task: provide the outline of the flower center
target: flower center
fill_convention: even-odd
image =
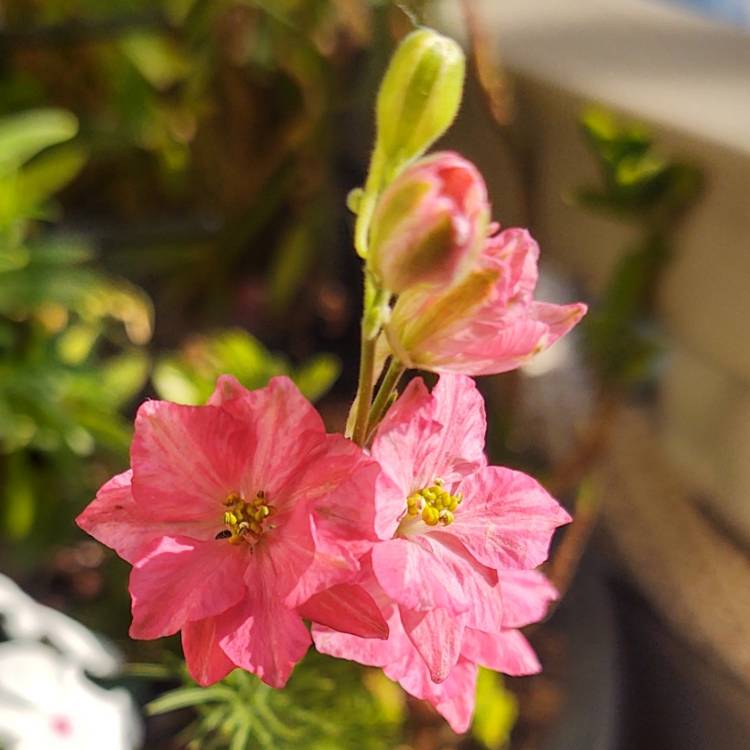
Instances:
[[[273,506],[269,504],[263,490],[259,490],[251,500],[247,500],[239,492],[230,492],[224,501],[226,508],[223,517],[223,522],[227,528],[217,534],[216,539],[227,539],[233,544],[245,543],[254,544],[262,535],[267,527],[267,521],[273,513]]]
[[[435,526],[439,524],[446,526],[451,524],[454,519],[454,513],[462,501],[463,497],[461,493],[453,495],[446,490],[442,480],[438,477],[432,485],[409,495],[406,502],[408,515],[414,517],[421,515],[422,520],[429,526]]]
[[[68,717],[61,715],[55,715],[50,718],[50,727],[53,733],[59,737],[64,738],[70,737],[73,733],[73,726],[71,721]]]

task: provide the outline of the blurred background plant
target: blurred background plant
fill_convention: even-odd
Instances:
[[[90,468],[100,454],[122,457],[128,447],[130,431],[121,409],[141,389],[147,376],[148,358],[141,348],[151,336],[151,304],[137,287],[94,268],[92,250],[85,241],[55,228],[57,209],[53,196],[76,176],[85,163],[86,151],[78,145],[62,145],[77,134],[76,118],[64,110],[40,109],[0,118],[0,369],[0,475],[3,481],[2,529],[8,539],[23,540],[34,528],[40,541],[70,537],[70,519],[83,498],[94,489],[99,476]]]

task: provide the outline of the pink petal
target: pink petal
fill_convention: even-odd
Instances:
[[[285,685],[294,667],[307,652],[311,639],[300,615],[284,606],[273,591],[273,581],[259,579],[254,590],[250,591],[241,604],[217,620],[217,632],[220,645],[230,660],[238,666],[255,674],[268,685],[279,689]]]
[[[432,416],[441,426],[440,431],[421,443],[422,464],[420,477],[426,486],[440,476],[447,482],[456,480],[487,464],[484,450],[485,436],[487,427],[484,401],[472,378],[461,375],[450,374],[441,376],[432,392],[434,406]]]
[[[462,577],[458,575],[452,560],[446,554],[436,555],[432,549],[424,547],[421,541],[399,538],[375,544],[372,554],[372,565],[376,577],[385,592],[398,603],[410,609],[429,610],[439,606],[455,614],[467,611],[471,604],[461,586]]]
[[[283,526],[268,533],[268,539],[262,539],[255,550],[255,565],[248,568],[246,575],[248,586],[253,586],[254,580],[259,574],[255,568],[259,566],[264,571],[263,575],[273,578],[275,594],[291,609],[298,607],[312,596],[339,583],[351,581],[359,570],[359,559],[355,552],[357,545],[349,550],[345,539],[327,536],[316,529],[316,522],[304,504],[299,504],[293,513],[287,514]]]
[[[405,631],[411,642],[428,667],[432,681],[437,683],[445,681],[458,660],[461,651],[466,615],[455,615],[444,609],[438,608],[424,612],[399,607],[400,616]]]
[[[215,519],[220,527],[224,500],[231,491],[252,493],[259,488],[246,486],[242,479],[246,476],[248,463],[254,459],[255,444],[253,433],[244,425],[223,410],[211,406],[191,407],[160,401],[146,401],[138,411],[131,453],[133,472],[132,485],[135,501],[152,515],[167,520]]]
[[[317,625],[313,625],[313,637],[318,651],[340,658],[350,659],[366,665],[380,667],[389,678],[398,682],[409,693],[415,697],[429,701],[446,717],[456,731],[465,731],[469,724],[473,707],[476,678],[476,665],[461,657],[443,682],[436,683],[431,679],[429,671],[423,659],[405,633],[397,610],[392,608],[388,617],[390,632],[388,640],[365,639],[333,631]]]
[[[418,362],[437,372],[459,372],[474,376],[500,373],[516,369],[545,347],[548,326],[534,318],[522,316],[508,318],[500,322],[485,321],[478,315],[465,321],[464,326],[449,337],[431,348],[429,357]]]
[[[398,510],[399,514],[403,512],[407,495],[416,488],[416,476],[419,471],[419,446],[429,435],[438,433],[441,426],[432,420],[433,403],[432,398],[421,378],[415,378],[409,384],[387,413],[379,427],[372,446],[372,453],[402,493],[401,506]]]
[[[502,593],[503,611],[503,628],[517,628],[541,621],[546,615],[550,603],[558,598],[558,593],[554,587],[541,572],[533,570],[502,570],[500,574],[500,588]]]
[[[523,676],[535,674],[541,671],[541,667],[534,651],[523,635],[517,630],[505,630],[500,633],[491,634],[471,629],[467,629],[464,636],[462,655],[469,660],[480,664],[491,669],[513,676]]]
[[[151,639],[175,633],[188,621],[214,616],[230,608],[242,598],[245,589],[242,577],[246,558],[246,550],[229,544],[222,540],[203,542],[185,537],[164,536],[155,542],[148,553],[136,562],[130,576],[130,590],[132,601],[133,620],[130,630],[131,638]]]
[[[388,639],[389,630],[386,620],[371,595],[360,586],[356,585],[341,584],[313,596],[296,610],[301,616],[315,623],[324,625],[332,629],[364,638]]]
[[[498,579],[498,573],[493,569],[479,563],[450,531],[451,526],[442,531],[429,532],[421,538],[422,545],[427,545],[434,556],[445,560],[453,575],[460,583],[461,588],[470,604],[466,614],[466,624],[470,627],[491,631],[498,630],[504,621],[504,610],[502,594]]]
[[[391,637],[385,640],[374,638],[364,638],[334,630],[318,624],[313,624],[312,635],[316,649],[321,653],[338,658],[352,660],[364,665],[385,668],[399,661],[399,644]],[[389,633],[394,632],[389,619]],[[389,674],[390,679],[395,679]],[[409,643],[409,648],[413,648]]]
[[[236,667],[226,655],[219,645],[216,633],[216,617],[185,623],[182,629],[182,643],[185,659],[191,676],[199,685],[208,686],[226,677]]]
[[[507,284],[503,298],[506,302],[512,299],[525,303],[530,301],[538,280],[537,264],[539,253],[539,246],[527,230],[520,228],[509,228],[488,239],[482,253],[482,261],[493,265],[499,263],[504,272],[500,278]]]
[[[476,664],[462,659],[454,669],[449,678],[454,684],[450,686],[451,697],[434,703],[436,710],[446,719],[453,731],[459,734],[467,731],[471,724],[475,706],[476,692],[477,669]]]
[[[354,554],[360,556],[366,552],[377,537],[375,533],[375,502],[376,484],[382,473],[379,464],[354,443],[340,435],[323,435],[318,445],[295,479],[294,487],[287,494],[290,503],[305,502],[314,510],[316,526],[321,532],[344,540]]]
[[[459,487],[465,498],[457,512],[450,530],[479,562],[494,568],[534,569],[546,560],[552,535],[555,528],[570,521],[570,517],[552,497],[533,479],[523,473],[500,467],[487,467],[466,478]]]
[[[535,318],[547,326],[547,331],[544,342],[544,348],[547,348],[573,328],[587,312],[587,306],[582,303],[577,303],[565,305],[561,305],[539,302],[534,302],[531,309]]]
[[[325,435],[324,425],[318,413],[289,378],[282,376],[272,378],[265,388],[249,391],[231,376],[225,375],[218,379],[216,388],[209,402],[248,426],[255,436],[252,448],[252,459],[248,468],[249,474],[246,481],[252,492],[263,489],[271,501],[276,503],[287,499],[289,486],[295,487],[301,468],[311,461],[310,453],[318,447]]]
[[[486,422],[483,400],[471,378],[458,375],[449,375],[440,378],[432,393],[428,394],[421,379],[413,380],[389,412],[379,429],[374,442],[372,453],[404,493],[404,499],[410,492],[429,486],[438,477],[448,482],[454,481],[486,464],[484,445]]]
[[[187,522],[158,520],[153,518],[145,508],[135,503],[132,496],[131,487],[132,471],[129,470],[115,476],[101,487],[96,497],[76,519],[76,523],[85,531],[104,544],[112,548],[124,559],[132,563],[145,553],[156,538],[167,535],[180,534],[203,540],[211,539],[216,532],[216,524],[212,522],[205,523],[199,521]]]

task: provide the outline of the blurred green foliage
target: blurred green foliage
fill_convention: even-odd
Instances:
[[[396,746],[405,714],[404,693],[378,670],[363,669],[352,662],[330,659],[311,651],[282,691],[270,688],[254,676],[241,670],[236,670],[221,682],[208,688],[201,688],[189,683],[159,697],[148,706],[149,713],[156,714],[193,706],[198,717],[184,732],[187,748],[246,750],[347,750],[354,747],[364,750],[387,750]]]
[[[500,750],[506,746],[510,740],[510,735],[518,716],[518,703],[515,695],[504,687],[502,676],[484,668],[480,668],[478,677],[477,690],[477,698],[474,719],[471,730],[473,737],[489,750]]]
[[[179,354],[166,355],[160,358],[153,373],[153,379],[157,392],[162,398],[179,403],[195,405],[205,403],[213,392],[217,377],[225,372],[234,375],[242,385],[251,390],[265,386],[272,376],[289,375],[308,399],[315,401],[326,393],[339,375],[340,363],[335,357],[325,354],[316,355],[297,368],[292,368],[287,359],[271,353],[255,338],[242,329],[223,331],[211,336],[197,336],[190,340]]]
[[[395,747],[411,748],[410,736],[415,727],[410,726],[405,693],[380,670],[363,667],[353,662],[326,657],[311,650],[294,672],[286,687],[280,690],[271,688],[249,673],[237,669],[219,683],[207,688],[198,687],[182,669],[181,676],[183,685],[163,694],[147,705],[148,714],[156,715],[188,708],[193,709],[195,718],[181,733],[188,749],[281,750],[390,750]],[[504,687],[502,677],[488,670],[480,669],[474,722],[471,731],[471,745],[466,737],[462,746],[500,750],[507,746],[518,711],[516,697]],[[168,666],[130,665],[131,675],[157,679],[175,675]],[[450,731],[440,720],[440,735],[446,744]]]
[[[598,304],[587,315],[581,326],[592,363],[604,383],[618,387],[636,383],[648,374],[659,348],[651,320],[655,295],[664,272],[675,253],[675,236],[687,211],[693,206],[703,187],[702,173],[695,165],[661,156],[654,147],[653,138],[643,126],[622,121],[609,112],[599,109],[589,109],[581,115],[580,124],[584,137],[596,160],[601,178],[600,185],[582,187],[575,192],[574,201],[590,210],[627,223],[635,228],[638,237],[621,257]]]
[[[52,223],[59,214],[53,196],[80,172],[86,158],[85,150],[67,143],[77,134],[77,119],[64,110],[40,109],[0,118],[0,373],[0,477],[3,499],[0,523],[5,535],[18,540],[29,534],[38,516],[47,527],[60,529],[56,522],[62,519],[67,528],[75,508],[64,504],[94,488],[87,478],[86,461],[102,449],[121,454],[127,449],[130,432],[119,409],[140,390],[148,374],[148,359],[140,348],[151,335],[151,311],[148,299],[134,286],[93,269],[91,251],[82,240],[55,231]]]
[[[337,230],[330,218],[337,215],[339,186],[336,165],[342,153],[340,116],[369,94],[365,82],[376,56],[362,56],[363,50],[384,37],[382,20],[393,4],[384,0],[162,0],[155,2],[116,0],[107,4],[53,0],[37,4],[8,0],[0,38],[14,72],[0,87],[0,112],[55,102],[73,111],[82,124],[80,137],[91,157],[80,179],[67,192],[68,200],[94,213],[105,226],[120,225],[117,262],[141,279],[157,280],[160,294],[177,318],[186,312],[218,324],[226,319],[231,293],[248,273],[267,275],[271,311],[277,321],[299,297],[307,270],[336,272]],[[298,326],[312,316],[296,316]]]

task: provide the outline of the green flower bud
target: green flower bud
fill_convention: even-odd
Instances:
[[[379,90],[376,108],[376,141],[366,184],[358,206],[358,217],[355,229],[355,246],[360,256],[367,257],[369,225],[378,196],[406,164],[422,155],[436,139],[440,137],[455,119],[461,100],[465,70],[464,52],[456,42],[430,29],[415,30],[403,39],[392,58]]]
[[[465,58],[461,47],[453,40],[430,29],[419,29],[405,37],[394,54],[380,88],[376,108],[377,132],[376,150],[381,152],[385,164],[386,180],[408,162],[422,155],[436,139],[440,137],[455,119],[461,100],[465,68]]]

